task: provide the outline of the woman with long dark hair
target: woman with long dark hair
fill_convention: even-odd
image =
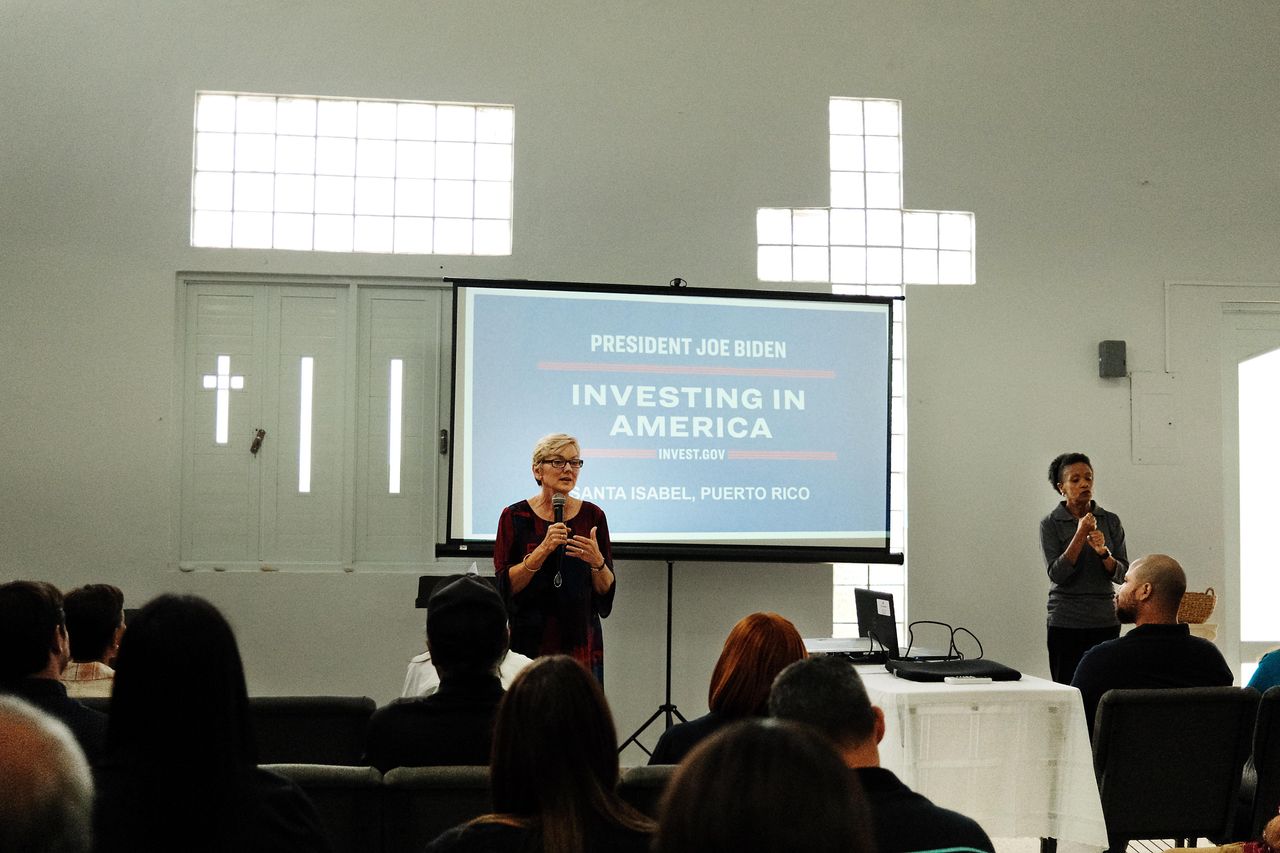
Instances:
[[[117,660],[107,742],[107,760],[97,773],[98,796],[95,805],[95,851],[114,851],[327,851],[331,849],[312,804],[291,781],[259,769],[242,663],[232,628],[213,604],[194,596],[162,595],[141,608],[124,635]]]
[[[616,730],[601,686],[583,665],[566,655],[541,656],[518,675],[501,703],[495,725],[491,766],[491,785],[495,812],[446,831],[428,847],[428,853],[521,851],[551,853],[647,853],[653,823],[618,797],[616,790],[619,779]]]

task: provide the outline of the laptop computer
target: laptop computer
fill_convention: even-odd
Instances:
[[[872,646],[878,645],[886,654],[888,658],[900,658],[894,602],[891,594],[864,588],[854,588],[856,618],[860,637],[872,639]]]
[[[942,681],[949,677],[969,677],[1004,681],[1019,680],[1022,674],[1017,670],[986,658],[969,659],[921,660],[903,656],[898,645],[895,609],[892,594],[863,588],[855,588],[854,592],[856,613],[860,636],[873,638],[883,649],[886,655],[885,668],[898,677],[915,681]]]

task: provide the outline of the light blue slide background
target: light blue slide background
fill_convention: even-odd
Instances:
[[[465,327],[460,330],[460,377],[469,391],[469,468],[462,471],[472,509],[464,539],[492,539],[502,507],[537,492],[530,468],[530,451],[539,437],[551,432],[569,432],[579,437],[586,462],[578,482],[585,497],[606,509],[614,541],[846,544],[882,548],[887,538],[889,307],[884,303],[810,302],[575,293],[460,287]],[[760,409],[689,406],[683,394],[677,407],[637,407],[634,389],[627,405],[574,405],[573,385],[635,386],[758,389],[764,402]],[[640,435],[640,420],[678,417],[744,418],[748,437],[673,437]],[[689,338],[688,351],[670,354],[592,351],[592,334]],[[834,459],[689,459],[609,457],[611,450],[668,452],[673,449],[714,454],[748,451],[821,453]],[[705,339],[781,342],[786,357],[763,358],[695,354]],[[699,375],[697,371],[723,369],[817,372],[828,376]],[[774,408],[774,389],[804,393],[804,410]],[[772,437],[748,436],[758,418],[765,422]],[[620,415],[637,435],[612,434]],[[677,500],[653,499],[665,487]]]

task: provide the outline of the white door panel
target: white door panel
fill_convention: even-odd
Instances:
[[[180,564],[185,569],[338,569],[365,565],[418,569],[433,561],[441,476],[436,437],[441,426],[441,365],[448,333],[443,328],[447,292],[440,288],[319,283],[313,286],[193,281],[184,286],[185,349],[181,379],[184,410]],[[400,373],[398,406],[392,406],[390,374],[393,359]],[[218,440],[219,398],[225,418],[225,440]],[[258,429],[266,433],[257,455],[249,451]],[[398,465],[392,479],[392,436],[397,436]]]

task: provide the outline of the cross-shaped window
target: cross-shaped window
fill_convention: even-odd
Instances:
[[[202,375],[203,389],[216,391],[215,426],[215,444],[224,445],[228,443],[230,390],[244,390],[244,375],[231,375],[230,368],[230,355],[218,355],[216,359],[216,373]]]
[[[757,275],[763,281],[829,282],[836,285],[974,284],[974,215],[968,212],[907,210],[902,207],[902,165],[901,106],[897,100],[834,98],[830,99],[830,207],[809,208],[760,208],[757,213]]]

